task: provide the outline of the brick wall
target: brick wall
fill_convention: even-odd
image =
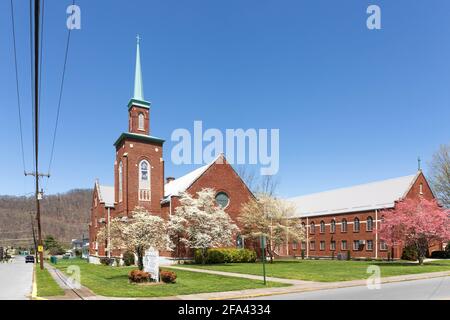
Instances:
[[[388,250],[395,259],[400,259],[403,251],[403,246],[396,246],[387,250],[381,248],[381,240],[377,235],[377,230],[380,226],[382,215],[379,211],[371,210],[373,211],[347,213],[336,215],[317,216],[300,219],[307,227],[308,236],[305,251],[305,256],[316,257],[332,257],[332,251],[330,247],[332,241],[336,242],[335,257],[339,253],[345,253],[349,250],[352,257],[357,258],[388,258]],[[423,197],[429,200],[434,198],[433,194],[426,179],[421,172],[416,180],[406,194],[407,198],[413,198]],[[300,256],[302,248],[301,243],[295,244],[289,240],[289,244],[281,246],[277,251],[280,256]],[[366,244],[359,246],[358,250],[353,249],[353,242],[357,240],[365,240]],[[367,230],[367,220],[370,216],[373,220],[373,231]],[[347,232],[341,232],[341,226],[343,219],[347,219]],[[354,231],[355,218],[358,218],[360,222],[360,231]],[[437,250],[441,250],[443,244],[437,244],[430,248],[430,252]],[[336,221],[336,231],[331,234],[330,225],[333,220]],[[325,233],[320,233],[320,227],[321,220],[325,223]],[[347,250],[342,249],[341,245],[343,240],[347,241]],[[368,241],[373,241],[373,250],[368,249]],[[311,234],[311,224],[313,221],[315,225],[315,232]],[[320,245],[321,241],[325,241],[325,246],[322,251]],[[315,243],[314,250],[310,245],[311,241]]]
[[[137,206],[144,208],[153,214],[157,215],[161,215],[161,207],[160,202],[163,197],[164,180],[164,176],[163,148],[161,144],[156,143],[144,142],[134,139],[126,139],[116,148],[115,177],[115,189],[116,209],[117,215],[127,215]],[[150,165],[151,198],[150,201],[142,201],[139,197],[139,165],[142,160],[148,161]],[[119,177],[118,168],[121,160],[123,164],[123,197],[122,202],[119,202]]]

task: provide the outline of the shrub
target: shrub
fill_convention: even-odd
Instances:
[[[431,253],[431,258],[436,259],[450,259],[450,252],[444,251],[435,251]]]
[[[403,251],[401,259],[404,260],[412,261],[416,261],[418,260],[418,256],[417,249],[414,247],[412,246],[408,246],[404,248]]]
[[[167,271],[161,271],[160,273],[160,277],[162,282],[171,284],[176,283],[177,276],[175,272]]]
[[[205,263],[208,264],[238,263],[252,263],[256,262],[257,256],[255,251],[246,249],[222,248],[215,248],[213,249],[208,249]],[[194,259],[197,264],[202,264],[202,257],[201,250],[196,250],[194,255]]]
[[[135,256],[132,252],[128,251],[124,253],[123,256],[124,265],[126,266],[130,266],[135,265]]]
[[[305,250],[301,250],[301,259],[304,260],[305,258]]]
[[[114,260],[114,259],[106,257],[102,257],[101,259],[100,257],[100,263],[103,265],[107,266],[111,266],[113,264]]]
[[[231,258],[230,256],[226,254],[224,250],[216,249],[212,249],[207,251],[206,263],[209,264],[217,264],[230,262]]]
[[[150,280],[150,274],[147,272],[142,271],[138,270],[132,270],[129,274],[129,281],[132,283],[142,283],[149,282]]]
[[[79,258],[82,257],[82,250],[78,249],[76,249],[75,252],[75,256]]]
[[[347,252],[346,260],[349,261],[351,260],[351,252],[349,249]]]

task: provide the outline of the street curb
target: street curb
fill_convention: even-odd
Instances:
[[[229,300],[248,299],[260,297],[282,295],[296,293],[310,292],[328,290],[345,288],[360,287],[364,286],[364,284],[350,284],[346,285],[330,286],[326,286],[319,288],[305,288],[281,292],[250,294],[233,296],[216,298],[212,298],[206,299],[212,301],[225,300]],[[381,279],[381,284],[386,284],[404,282],[423,280],[437,278],[446,277],[450,277],[450,271],[445,274],[434,275],[432,274],[428,274],[425,276],[415,278],[407,279],[402,279],[394,280],[384,279],[386,280]]]
[[[40,301],[49,300],[41,297],[39,297],[37,295],[37,290],[36,273],[36,266],[34,263],[33,270],[33,276],[32,289],[31,300],[38,300]]]

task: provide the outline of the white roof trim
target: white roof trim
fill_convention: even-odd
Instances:
[[[193,171],[183,176],[168,183],[164,187],[164,197],[163,204],[169,198],[173,196],[180,196],[180,194],[184,192],[200,177],[215,163],[221,158],[223,158],[223,154],[218,155],[212,162]]]
[[[104,203],[106,208],[107,207],[114,208],[115,204],[115,192],[114,187],[110,186],[103,186],[96,182],[96,186],[100,204],[101,203]]]
[[[296,207],[295,217],[308,217],[347,213],[385,209],[394,207],[396,202],[404,198],[407,194],[419,176],[420,172],[415,175],[413,175],[365,184],[318,193],[287,199],[290,202]]]

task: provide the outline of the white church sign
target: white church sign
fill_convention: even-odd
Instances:
[[[156,250],[150,249],[146,251],[143,261],[144,267],[144,271],[150,273],[153,280],[157,282],[159,281],[159,252]]]

